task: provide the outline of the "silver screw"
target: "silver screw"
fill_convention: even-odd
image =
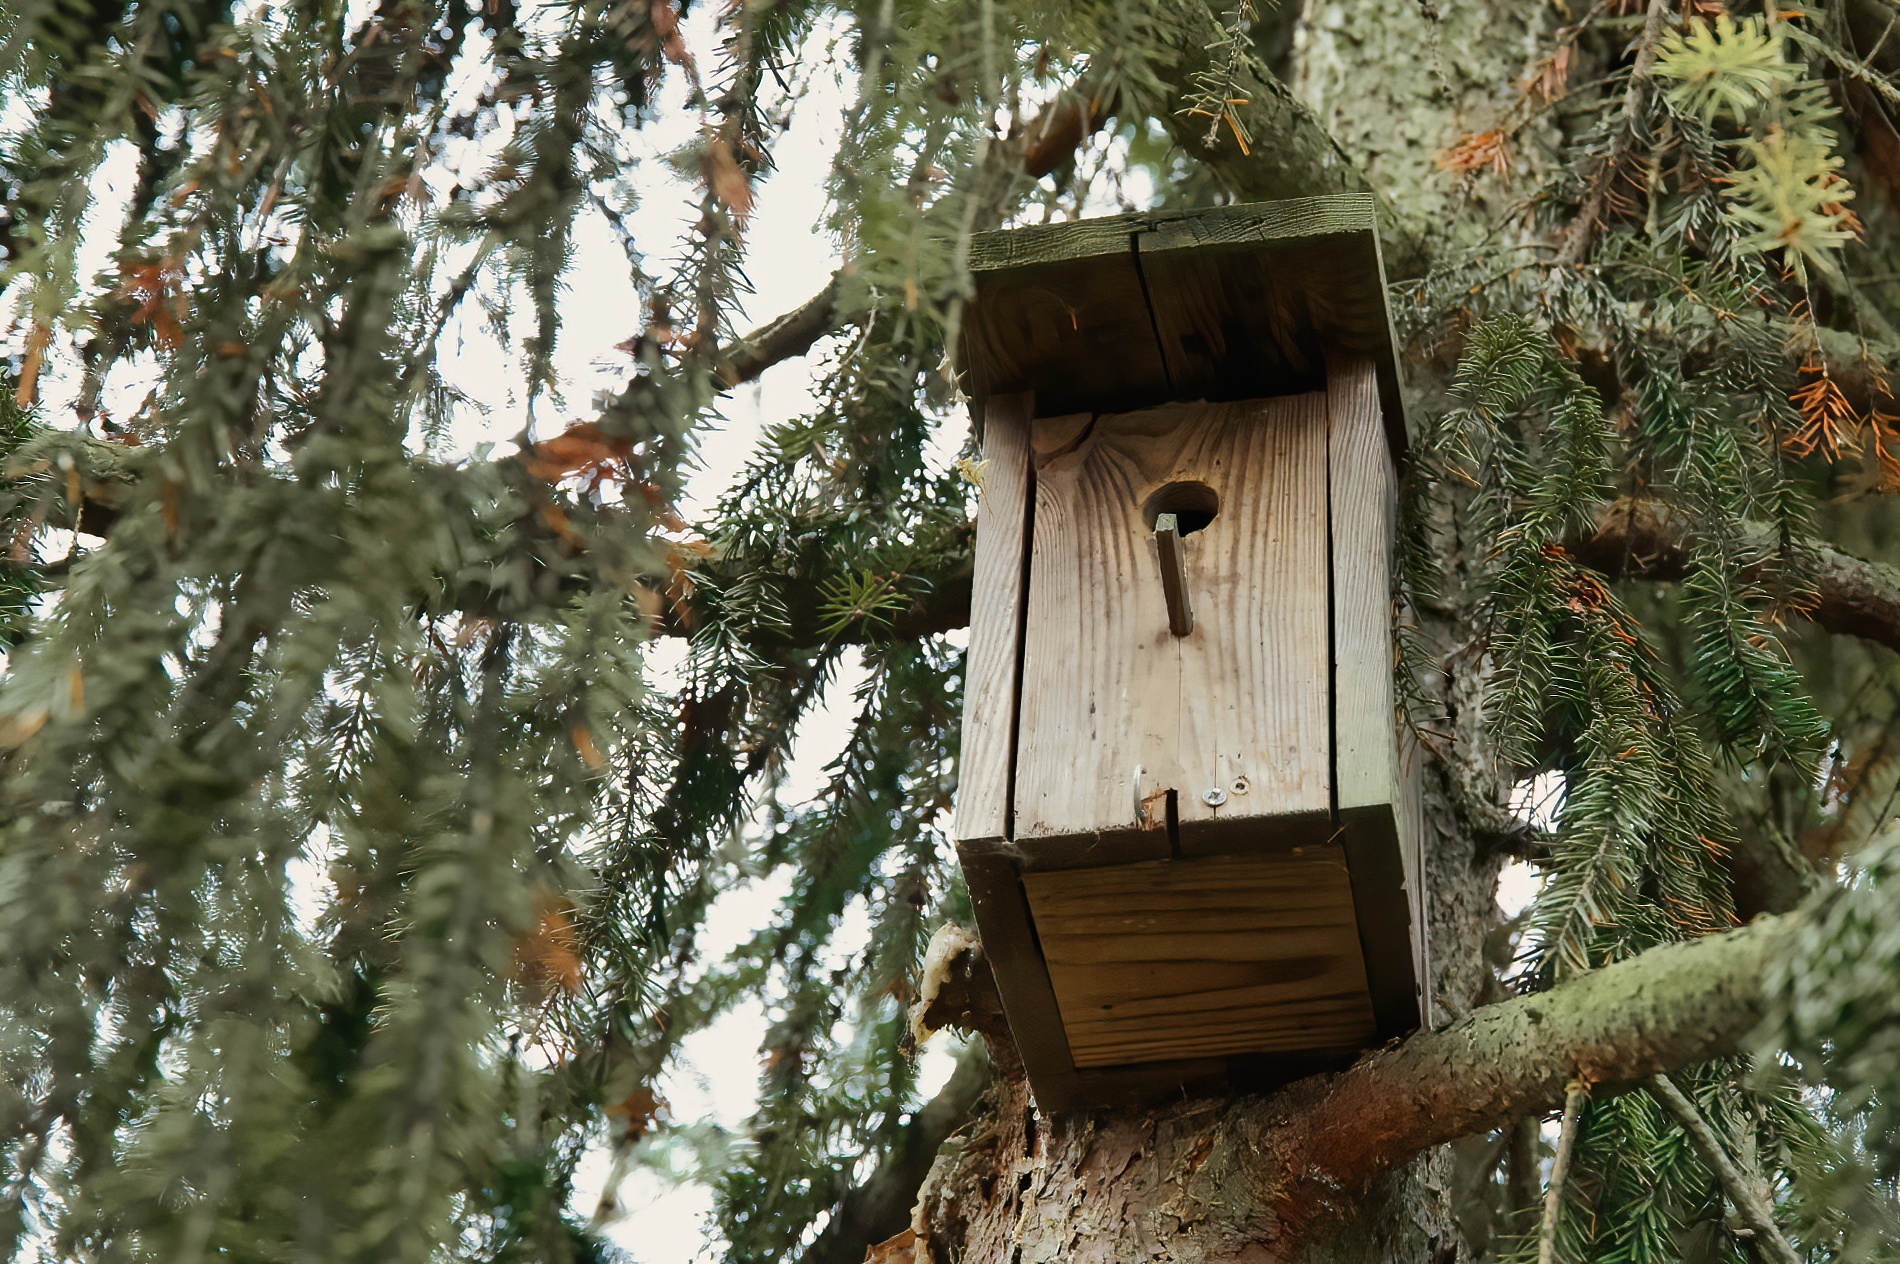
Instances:
[[[1211,788],[1203,792],[1202,798],[1205,803],[1212,807],[1217,808],[1225,803],[1227,799],[1227,792],[1219,788]]]

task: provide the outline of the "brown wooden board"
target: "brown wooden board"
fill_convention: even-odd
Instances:
[[[1031,920],[1023,887],[1012,862],[992,847],[959,845],[959,859],[976,916],[983,951],[989,959],[1009,1026],[1035,1091],[1047,1109],[1072,1109],[1082,1098],[1060,1013]]]
[[[1396,814],[1390,804],[1342,810],[1340,836],[1350,873],[1357,932],[1363,957],[1368,988],[1380,1038],[1404,1035],[1420,1025],[1420,1010],[1414,917]]]
[[[1256,836],[1261,818],[1322,820],[1329,811],[1325,397],[1318,394],[1284,399],[1186,405],[1102,417],[1066,451],[1042,461],[1037,477],[1017,746],[1014,841],[1027,853],[1035,840],[1091,838],[1097,862],[1169,855],[1168,798],[1172,791],[1181,851],[1232,849],[1235,835]],[[1156,496],[1184,484],[1198,484],[1219,499],[1215,517],[1183,541],[1197,625],[1185,638],[1171,634],[1157,553],[1149,529]]]
[[[1439,1020],[1432,966],[1427,854],[1425,848],[1426,831],[1423,818],[1421,750],[1409,727],[1400,730],[1401,796],[1398,805],[1398,830],[1405,870],[1411,922],[1416,994],[1419,999],[1419,1024],[1425,1028],[1437,1028]]]
[[[1211,856],[1024,876],[1032,917],[1076,1067],[1088,1068],[1255,1053],[1341,1051],[1362,1048],[1374,1038],[1375,1024],[1354,917],[1352,881],[1339,848],[1322,846],[1249,856]]]
[[[1033,400],[1027,393],[993,397],[985,402],[977,530],[973,562],[970,626],[964,687],[964,704],[954,833],[958,839],[1007,838],[1016,692],[1030,477],[1029,437]]]

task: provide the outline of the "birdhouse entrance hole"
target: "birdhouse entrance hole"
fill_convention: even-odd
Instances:
[[[1352,196],[1046,226],[977,238],[970,256],[976,285],[961,354],[980,429],[985,474],[977,525],[955,837],[983,942],[1039,1103],[1056,1111],[1205,1084],[1259,1084],[1334,1065],[1418,1025],[1426,1011],[1422,863],[1395,718],[1389,562],[1404,427],[1370,198]]]
[[[1148,497],[1143,512],[1150,531],[1155,530],[1157,518],[1164,513],[1174,515],[1180,536],[1189,536],[1201,531],[1211,524],[1219,512],[1219,497],[1210,486],[1196,481],[1184,481],[1167,484]]]

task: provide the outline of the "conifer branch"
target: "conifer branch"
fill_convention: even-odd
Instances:
[[[1825,631],[1855,636],[1900,652],[1900,568],[1859,558],[1817,540],[1803,542],[1803,579],[1812,586],[1815,602],[1803,612]],[[1614,577],[1675,581],[1687,572],[1690,538],[1688,523],[1666,505],[1653,500],[1626,498],[1600,506],[1595,515],[1595,534],[1574,543],[1572,552],[1583,564]],[[1771,527],[1752,527],[1753,542],[1767,551],[1777,544]]]
[[[1607,209],[1612,185],[1620,165],[1635,143],[1635,129],[1645,109],[1653,69],[1671,8],[1666,0],[1649,0],[1644,26],[1636,43],[1636,55],[1624,96],[1617,138],[1597,169],[1584,204],[1562,239],[1557,261],[1559,267],[1570,267],[1582,260]]]
[[[913,1116],[883,1160],[865,1181],[848,1192],[838,1204],[825,1228],[798,1257],[798,1264],[860,1264],[868,1247],[900,1232],[910,1221],[913,1203],[943,1143],[968,1120],[990,1081],[990,1064],[981,1041],[970,1044],[946,1085]]]
[[[731,346],[719,358],[714,373],[727,390],[757,378],[774,365],[805,354],[820,339],[859,318],[863,313],[839,310],[840,274],[835,274],[819,292],[798,307],[762,325]]]
[[[1692,1100],[1678,1088],[1668,1075],[1659,1073],[1651,1078],[1646,1089],[1683,1128],[1700,1158],[1715,1176],[1738,1213],[1753,1232],[1763,1255],[1776,1264],[1801,1264],[1800,1258],[1775,1223],[1769,1208],[1755,1184],[1745,1177]]]

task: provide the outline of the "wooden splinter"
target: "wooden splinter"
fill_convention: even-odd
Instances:
[[[1193,632],[1193,613],[1187,587],[1187,577],[1184,551],[1176,514],[1162,513],[1156,516],[1154,536],[1159,552],[1162,582],[1168,612],[1170,631],[1175,637],[1185,637]]]

